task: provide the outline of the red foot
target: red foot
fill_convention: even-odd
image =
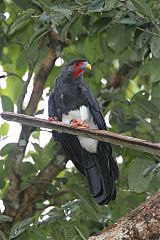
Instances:
[[[57,123],[58,119],[57,117],[49,117],[48,120],[51,121],[56,121]]]
[[[80,121],[76,120],[77,119],[73,119],[69,122],[71,123],[71,127],[75,128],[79,127],[80,128],[87,128],[90,126],[83,121],[84,120]]]

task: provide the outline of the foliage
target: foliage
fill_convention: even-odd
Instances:
[[[160,141],[160,121],[159,117],[160,105],[160,6],[158,1],[142,0],[119,1],[115,0],[96,0],[48,1],[36,0],[24,1],[16,0],[14,1],[0,1],[0,63],[6,76],[2,73],[0,80],[1,87],[0,91],[2,107],[4,111],[15,111],[19,105],[23,90],[32,79],[29,75],[36,76],[48,49],[48,32],[53,31],[58,34],[59,47],[56,52],[57,56],[63,58],[65,62],[75,57],[84,57],[90,61],[93,66],[93,72],[85,72],[85,79],[97,96],[105,115],[108,111],[110,126],[109,130],[155,142]],[[120,179],[117,184],[118,192],[116,200],[107,206],[97,206],[89,196],[85,180],[75,169],[69,170],[61,170],[55,179],[46,182],[46,188],[42,198],[37,199],[34,210],[28,217],[26,213],[10,230],[9,239],[33,239],[65,239],[87,239],[89,235],[93,234],[99,231],[106,225],[125,215],[152,194],[157,191],[160,185],[159,172],[159,159],[155,156],[129,149],[113,146],[114,157],[122,156],[123,161],[119,166],[121,174]],[[26,152],[24,159],[21,164],[21,178],[20,191],[25,190],[29,184],[34,183],[38,172],[43,170],[53,159],[64,162],[64,158],[58,145],[51,140],[45,147],[39,146],[41,133],[34,131],[30,139],[33,148]],[[0,136],[3,147],[0,153],[0,194],[6,207],[5,197],[10,186],[9,181],[12,170],[12,153],[16,145],[12,142],[6,142],[10,127],[7,122],[2,122],[0,129]],[[44,88],[45,92],[50,91],[54,85],[54,80],[60,69],[56,65],[48,78]],[[1,215],[0,222],[7,223],[12,223],[13,219],[9,216]],[[38,105],[37,111],[44,107],[44,97],[42,97],[41,104]],[[28,103],[25,99],[22,112]],[[0,238],[5,239],[4,235],[0,230]],[[27,71],[28,81],[23,79]],[[10,13],[7,20],[6,13]],[[4,81],[6,86],[1,86]],[[43,211],[48,207],[48,211]]]

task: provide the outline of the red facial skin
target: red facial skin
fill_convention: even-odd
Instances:
[[[76,79],[80,74],[84,72],[84,69],[79,68],[83,65],[83,62],[75,62],[74,65],[74,69],[73,78]]]

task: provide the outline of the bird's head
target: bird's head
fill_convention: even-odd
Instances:
[[[87,69],[91,70],[91,65],[84,59],[76,59],[74,60],[73,60],[69,63],[67,64],[65,72],[66,72],[66,75],[68,72],[68,75],[72,76],[73,81],[74,80],[76,79]]]

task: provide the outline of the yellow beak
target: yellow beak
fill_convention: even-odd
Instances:
[[[88,62],[85,67],[87,69],[91,70],[92,68],[90,64]]]

